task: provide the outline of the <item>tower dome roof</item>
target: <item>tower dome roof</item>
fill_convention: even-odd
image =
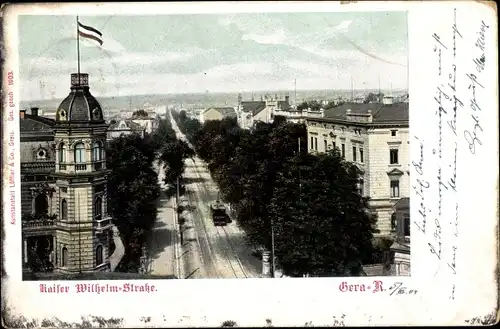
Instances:
[[[88,73],[73,73],[71,76],[71,90],[69,95],[62,101],[57,110],[56,115],[56,122],[63,122],[65,121],[70,122],[74,121],[81,122],[83,121],[88,122],[104,122],[103,112],[100,104],[89,91],[88,77]]]

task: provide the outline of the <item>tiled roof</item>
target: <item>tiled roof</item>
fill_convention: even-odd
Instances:
[[[213,107],[208,109],[207,109],[206,113],[207,112],[211,109],[213,109],[219,112],[224,116],[236,116],[236,112],[234,108],[230,107]]]
[[[55,120],[39,116],[35,116],[28,114],[24,114],[24,118],[20,118],[20,133],[43,132],[51,132],[53,129],[53,125],[55,124]]]
[[[386,123],[408,121],[409,119],[409,103],[379,104],[381,103],[369,103],[365,104],[361,103],[345,103],[339,106],[327,109],[324,112],[324,118],[346,120],[346,112],[349,108],[352,114],[367,114],[370,109],[373,117],[373,123]]]
[[[245,101],[240,103],[243,109],[241,109],[245,112],[248,112],[254,114],[252,115],[256,115],[262,111],[266,106],[266,102],[264,101]]]

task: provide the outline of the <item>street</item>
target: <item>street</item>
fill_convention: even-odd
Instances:
[[[214,226],[210,211],[210,204],[217,200],[218,190],[216,185],[213,181],[205,163],[200,158],[196,157],[192,159],[186,159],[186,167],[184,177],[187,192],[181,198],[181,204],[185,210],[179,216],[179,221],[184,221],[182,228],[183,232],[182,261],[185,278],[243,278],[260,277],[262,265],[260,260],[253,256],[251,248],[247,246],[244,240],[244,233],[239,229],[234,221],[226,226]],[[173,118],[170,116],[173,128],[179,138],[189,143],[179,130]]]
[[[179,260],[177,255],[179,247],[178,242],[178,231],[175,224],[174,211],[174,202],[166,196],[166,186],[163,180],[164,176],[164,169],[160,163],[156,162],[154,164],[155,169],[158,173],[158,179],[161,189],[161,194],[157,204],[158,210],[157,219],[152,231],[148,248],[148,258],[146,272],[153,275],[171,275],[177,277],[181,277],[180,271],[181,269],[178,263]]]

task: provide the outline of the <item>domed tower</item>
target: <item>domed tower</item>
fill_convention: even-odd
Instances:
[[[71,90],[69,94],[61,103],[56,112],[56,119],[54,127],[54,136],[56,151],[56,162],[54,175],[56,179],[56,190],[58,201],[58,228],[56,238],[56,268],[61,271],[72,272],[107,271],[110,267],[109,260],[109,250],[112,235],[110,218],[107,214],[106,192],[107,176],[105,146],[108,126],[103,117],[103,112],[99,102],[90,94],[88,74],[84,73],[77,74],[73,73],[71,77]]]

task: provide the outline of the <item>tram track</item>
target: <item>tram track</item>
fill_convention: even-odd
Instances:
[[[235,278],[247,278],[248,276],[234,248],[229,239],[229,235],[223,226],[214,226],[218,238],[218,242],[225,245],[220,247],[220,248],[229,267],[228,267],[231,271]],[[213,199],[211,193],[206,186],[206,184],[200,183],[198,184],[201,185],[200,194],[202,193],[204,195],[204,199],[209,200]],[[199,178],[204,178],[200,172],[196,166],[194,168],[196,173]],[[206,224],[202,218],[204,229],[208,233],[208,229],[206,228]],[[192,164],[195,164],[194,160]]]

